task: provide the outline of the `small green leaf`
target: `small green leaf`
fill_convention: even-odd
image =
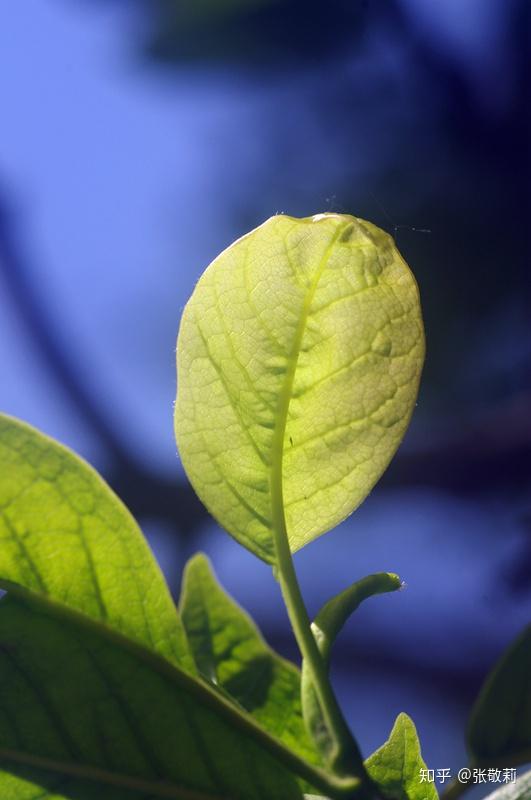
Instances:
[[[217,582],[207,558],[199,553],[186,564],[179,608],[198,671],[213,684],[219,686],[256,719],[259,724],[298,754],[314,764],[320,761],[306,730],[302,716],[300,693],[300,674],[294,665],[277,655],[264,641],[253,621],[224,591]]]
[[[20,421],[0,414],[0,587],[12,593],[41,596],[74,609],[123,633],[189,670],[194,668],[182,625],[163,577],[141,532],[128,511],[95,471],[85,462],[66,448]]]
[[[332,645],[347,620],[364,600],[375,595],[400,589],[402,585],[400,578],[393,573],[377,573],[366,577],[356,582],[326,603],[318,614],[311,627],[323,659],[328,667]],[[320,751],[326,756],[334,750],[334,740],[326,726],[311,679],[311,672],[303,659],[301,688],[302,708],[305,721]]]
[[[437,800],[438,796],[434,784],[422,779],[427,776],[426,766],[422,758],[417,733],[413,722],[404,712],[397,717],[389,738],[386,743],[367,759],[365,765],[370,776],[377,785],[384,796],[390,800]]]
[[[298,800],[302,795],[283,759],[296,766],[302,763],[201,682],[152,652],[78,613],[51,604],[7,595],[0,602],[0,796],[4,800],[26,800],[47,797],[46,789],[53,798],[122,800],[168,798],[187,800],[211,800],[215,798],[237,800],[261,800],[265,797]]]
[[[531,771],[528,771],[518,778],[515,783],[511,783],[504,785],[486,797],[485,800],[530,800],[531,796]]]
[[[397,574],[391,573],[375,573],[357,581],[327,602],[319,612],[312,624],[312,629],[320,651],[326,663],[328,663],[332,646],[335,640],[346,622],[364,600],[376,595],[396,591],[402,588],[402,582]]]
[[[469,751],[474,763],[488,766],[505,765],[513,766],[531,761],[531,626],[528,626],[497,663],[483,686],[472,712],[469,724],[467,738]]]
[[[404,434],[415,403],[424,354],[424,340],[417,285],[390,236],[369,223],[348,215],[324,214],[302,219],[276,215],[223,252],[205,271],[185,309],[178,338],[178,390],[175,414],[175,430],[182,461],[196,492],[220,524],[242,544],[271,564],[276,558],[272,532],[274,487],[282,486],[282,501],[291,551],[296,551],[343,520],[363,501],[389,463]]]

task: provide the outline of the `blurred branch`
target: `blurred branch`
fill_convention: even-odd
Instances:
[[[111,485],[137,518],[151,517],[168,521],[181,538],[189,538],[207,520],[207,513],[189,485],[150,474],[117,435],[91,385],[87,385],[77,365],[83,359],[71,357],[72,347],[66,347],[67,334],[61,331],[54,316],[47,311],[45,298],[32,277],[38,272],[30,263],[19,236],[19,227],[0,192],[0,273],[33,345],[61,389],[106,450],[110,463],[107,477]],[[531,476],[531,395],[524,394],[511,400],[510,404],[492,411],[487,416],[461,423],[459,430],[454,427],[424,450],[400,452],[383,478],[383,487],[429,486],[464,496],[501,490],[521,490],[528,486]],[[531,567],[531,553],[524,553],[520,563],[527,578]],[[523,581],[520,568],[518,582]]]
[[[427,449],[400,453],[384,478],[384,484],[395,486],[413,485],[438,487],[462,495],[489,492],[496,490],[522,490],[529,486],[531,478],[531,393],[523,392],[479,417],[460,421],[458,426],[446,426],[446,432],[439,430]]]
[[[333,56],[356,41],[365,19],[368,4],[367,0],[334,0],[332,14],[329,6],[319,0],[187,0],[150,0],[149,9],[154,19],[152,36],[147,48],[148,55],[167,64],[196,60],[203,62],[223,61],[253,68],[265,67],[269,70],[283,69],[287,64],[305,61],[316,63],[325,56]]]
[[[19,227],[4,197],[0,191],[0,275],[27,331],[30,341],[60,388],[105,449],[110,462],[108,478],[110,484],[136,517],[162,518],[170,522],[180,537],[189,537],[206,517],[206,513],[191,489],[175,480],[164,480],[149,473],[117,435],[105,413],[99,398],[84,380],[82,373],[76,365],[84,360],[72,357],[73,346],[66,347],[67,335],[59,329],[55,316],[48,313],[41,286],[37,292],[34,276],[37,272],[31,265],[19,237]]]

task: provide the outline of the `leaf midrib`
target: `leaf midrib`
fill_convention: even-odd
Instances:
[[[7,748],[0,747],[0,757],[5,760],[65,775],[70,777],[84,779],[137,791],[146,792],[154,796],[171,800],[230,800],[227,795],[209,794],[198,792],[163,781],[151,781],[120,773],[86,765],[81,765],[29,754]]]
[[[272,439],[272,451],[270,471],[270,491],[272,512],[271,516],[272,520],[282,518],[285,527],[284,512],[283,485],[283,461],[285,436],[291,400],[293,396],[293,388],[302,342],[310,313],[311,306],[320,280],[329,260],[336,243],[343,231],[352,224],[350,220],[337,228],[336,232],[326,248],[314,275],[303,304],[291,350],[287,358],[288,367],[280,393],[277,409],[277,418]]]

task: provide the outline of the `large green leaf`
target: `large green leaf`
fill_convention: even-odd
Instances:
[[[266,797],[293,800],[302,797],[294,778],[282,761],[305,772],[305,765],[202,683],[163,658],[86,617],[61,607],[6,595],[0,602],[0,755],[3,771],[0,775],[0,797],[4,800],[35,800],[41,798],[132,800],[149,800],[157,798],[230,798],[234,800],[262,800]]]
[[[253,621],[220,587],[205,556],[199,553],[189,561],[185,569],[183,586],[179,608],[189,642],[199,672],[212,683],[222,688],[256,719],[259,724],[297,753],[311,762],[319,763],[319,758],[307,733],[302,716],[300,692],[300,674],[296,667],[276,654],[265,642]]]
[[[320,611],[311,626],[321,655],[328,669],[331,649],[336,638],[345,623],[364,600],[375,595],[400,589],[402,585],[400,578],[393,573],[376,573],[359,580],[327,602]],[[327,729],[311,678],[311,671],[304,659],[302,669],[301,692],[302,706],[305,722],[321,752],[326,756],[333,752],[335,742],[331,732]]]
[[[389,738],[385,744],[369,757],[365,763],[366,768],[371,778],[378,786],[383,795],[390,800],[438,800],[438,795],[433,782],[426,781],[428,772],[421,755],[420,747],[415,727],[412,721],[404,712],[397,717]]]
[[[485,765],[518,765],[531,761],[531,626],[528,626],[501,658],[487,679],[472,712],[468,730],[468,748],[474,763]]]
[[[79,611],[123,633],[189,670],[194,669],[182,626],[164,579],[137,525],[127,510],[93,469],[73,453],[29,426],[0,414],[0,587],[14,593],[26,593],[47,598]]]
[[[183,313],[178,342],[178,391],[175,415],[176,436],[183,464],[198,495],[223,527],[249,549],[268,562],[275,562],[271,517],[283,506],[291,550],[297,550],[344,519],[366,497],[390,461],[405,432],[415,402],[424,354],[424,341],[417,284],[390,237],[370,223],[342,214],[324,214],[300,220],[278,214],[228,248],[206,269]]]

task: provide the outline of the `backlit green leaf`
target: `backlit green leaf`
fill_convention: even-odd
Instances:
[[[41,596],[79,611],[123,633],[189,670],[194,669],[182,626],[164,579],[137,525],[127,510],[93,469],[73,453],[29,426],[0,414],[0,587],[14,593]]]
[[[531,762],[531,626],[528,626],[501,658],[487,679],[472,712],[468,730],[468,748],[474,763],[489,765],[516,765]]]
[[[390,800],[438,800],[438,795],[433,783],[425,780],[427,773],[426,766],[421,755],[419,742],[414,724],[406,714],[402,713],[397,718],[389,738],[386,743],[367,759],[365,765],[370,776],[378,786],[383,795]]]
[[[176,436],[183,464],[198,495],[223,527],[264,560],[275,563],[272,533],[272,487],[281,485],[289,542],[294,552],[344,519],[366,497],[390,461],[405,432],[415,401],[425,349],[417,285],[390,236],[369,223],[347,215],[325,214],[299,220],[278,214],[228,248],[206,269],[183,313],[178,342],[178,391],[175,415]]]
[[[300,674],[296,667],[276,654],[265,642],[251,618],[230,598],[218,584],[206,557],[199,553],[189,561],[185,569],[182,593],[179,608],[198,671],[212,683],[222,688],[256,719],[259,724],[307,760],[317,763],[319,758],[308,736],[302,716],[300,692]]]
[[[0,602],[0,797],[4,800],[63,800],[155,800],[159,798],[202,800],[217,798],[236,800],[261,800],[265,797],[298,800],[302,796],[293,776],[281,762],[287,751],[254,727],[253,723],[196,679],[163,658],[86,617],[62,607],[7,595]]]
[[[347,620],[364,600],[377,594],[399,590],[402,584],[398,576],[391,573],[377,573],[366,577],[356,582],[326,603],[318,614],[311,627],[322,657],[328,668],[332,645]],[[312,684],[311,673],[303,659],[302,671],[301,694],[303,713],[306,724],[319,748],[325,756],[331,753],[334,747],[334,740],[327,728]]]

